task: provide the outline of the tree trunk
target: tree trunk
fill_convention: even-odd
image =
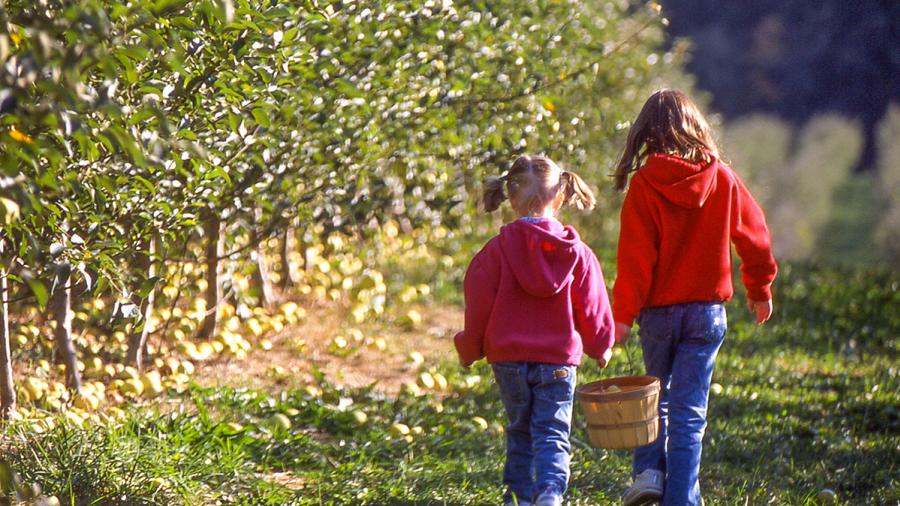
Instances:
[[[208,215],[204,221],[203,226],[205,241],[207,287],[206,292],[206,314],[198,333],[198,339],[211,339],[217,335],[219,326],[219,305],[223,298],[223,291],[221,282],[222,266],[219,258],[224,255],[225,225],[218,216]]]
[[[305,272],[310,272],[312,269],[312,262],[310,261],[309,254],[308,250],[309,246],[305,233],[301,233],[298,239],[299,245],[299,249],[301,253],[302,267]]]
[[[254,250],[256,268],[253,273],[252,280],[255,290],[259,297],[259,304],[264,307],[269,308],[273,306],[275,302],[275,296],[271,281],[269,266],[265,254],[265,244],[267,241],[267,237],[258,237]],[[262,227],[262,210],[258,207],[255,211],[255,221],[257,227]]]
[[[293,227],[288,226],[284,232],[280,246],[280,264],[281,272],[280,287],[283,292],[297,283],[296,277],[290,265],[291,243],[291,239],[295,233]]]
[[[51,297],[49,308],[55,323],[54,336],[59,360],[64,364],[66,369],[66,382],[70,389],[77,391],[81,390],[81,379],[80,372],[77,367],[77,355],[71,336],[72,315],[71,310],[71,288],[70,283],[71,267],[67,264],[61,264],[57,268],[56,286]]]
[[[143,366],[143,360],[150,328],[149,323],[154,309],[155,287],[150,289],[141,302],[140,312],[141,318],[141,325],[134,328],[129,339],[128,350],[128,361],[140,371]],[[157,274],[157,263],[154,258],[157,248],[157,239],[155,235],[151,235],[146,244],[146,249],[138,254],[135,262],[137,268],[145,273],[147,280],[154,278]]]
[[[14,387],[9,334],[8,307],[8,287],[7,272],[5,268],[0,268],[0,420],[8,419],[16,405],[16,397]],[[0,242],[0,253],[4,245]]]

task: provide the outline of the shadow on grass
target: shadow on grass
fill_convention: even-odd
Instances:
[[[853,399],[840,412],[824,413],[815,405],[801,399],[775,402],[718,396],[712,403],[710,409],[710,426],[706,437],[704,461],[704,477],[732,490],[749,485],[787,492],[801,502],[803,492],[827,486],[838,491],[841,497],[868,504],[883,504],[896,496],[897,467],[900,462],[896,413],[885,417],[894,407],[891,402],[879,401],[866,403]]]

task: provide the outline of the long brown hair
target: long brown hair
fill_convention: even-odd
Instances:
[[[483,202],[486,211],[491,212],[497,209],[503,201],[507,199],[506,187],[519,205],[526,213],[539,212],[555,199],[561,199],[560,205],[570,205],[580,209],[592,209],[595,204],[594,194],[582,178],[573,172],[561,170],[551,159],[542,155],[531,156],[523,155],[516,159],[507,174],[501,177],[493,176],[487,178],[484,183]]]
[[[710,162],[710,157],[718,157],[718,151],[707,122],[697,106],[687,95],[680,91],[663,89],[656,92],[649,97],[629,131],[624,150],[616,166],[614,174],[616,190],[622,190],[626,187],[629,174],[638,168],[649,155],[660,153],[674,155],[694,163]]]

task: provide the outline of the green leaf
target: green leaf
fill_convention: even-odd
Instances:
[[[40,280],[33,278],[28,278],[26,281],[36,299],[39,308],[43,310],[48,302],[49,294],[45,285]]]
[[[261,108],[256,108],[251,111],[251,113],[259,125],[265,128],[270,128],[271,124],[267,111]]]
[[[219,177],[225,180],[228,185],[231,185],[231,179],[226,171],[221,167],[216,167],[205,174],[204,179],[213,179]]]
[[[150,192],[154,192],[155,188],[154,184],[152,182],[145,178],[139,175],[135,175],[132,177],[138,181]]]

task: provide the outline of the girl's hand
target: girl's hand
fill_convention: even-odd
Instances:
[[[615,342],[619,344],[624,344],[629,340],[631,330],[631,326],[622,323],[616,322],[615,331]]]
[[[748,299],[748,307],[751,312],[755,314],[756,324],[761,325],[770,318],[773,312],[773,303],[771,299],[764,301],[753,301]]]
[[[598,365],[601,369],[607,366],[612,356],[612,348],[606,350],[603,354],[597,361]]]

